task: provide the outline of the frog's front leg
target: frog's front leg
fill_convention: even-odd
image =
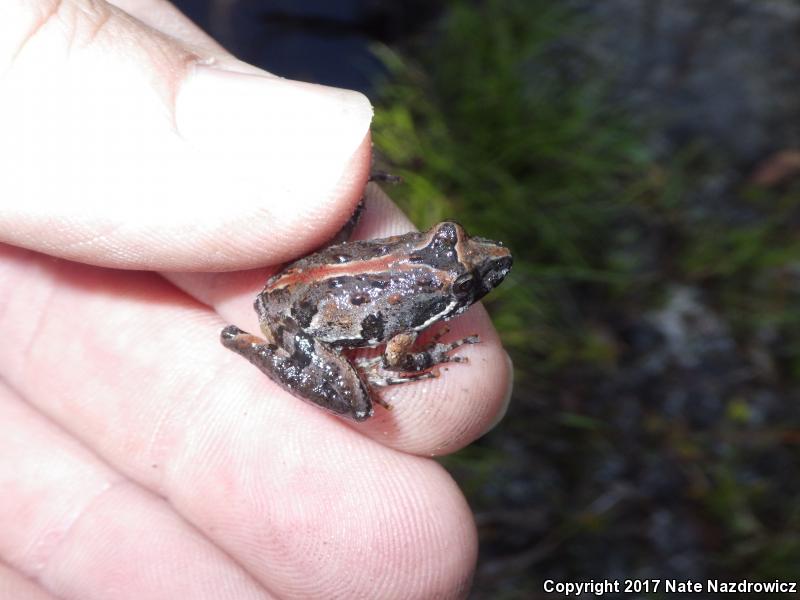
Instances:
[[[410,351],[418,335],[414,331],[396,335],[388,341],[383,356],[365,360],[357,361],[358,365],[367,376],[370,384],[379,387],[394,385],[425,379],[437,377],[436,373],[429,370],[439,364],[451,362],[467,362],[466,358],[458,356],[450,356],[450,352],[465,344],[474,344],[480,341],[477,335],[470,336],[448,343],[438,343],[439,335],[435,336],[432,342],[420,351]],[[404,376],[393,375],[389,372],[403,372]]]
[[[414,373],[427,370],[438,364],[450,362],[466,362],[466,358],[448,355],[451,351],[465,344],[474,344],[480,341],[477,335],[470,336],[448,343],[439,343],[437,337],[428,345],[420,351],[411,351],[418,334],[414,332],[398,334],[388,341],[383,358],[383,369],[408,373]]]
[[[312,402],[337,414],[361,421],[370,417],[373,413],[369,390],[353,366],[334,349],[307,334],[292,319],[286,319],[264,332],[274,339],[266,340],[243,331],[232,325],[225,328],[221,334],[221,341],[223,345],[246,358],[274,381],[297,397]]]

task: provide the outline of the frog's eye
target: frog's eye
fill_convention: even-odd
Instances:
[[[470,273],[465,273],[457,278],[453,285],[453,291],[456,296],[461,297],[470,294],[473,288],[474,280],[474,276]]]

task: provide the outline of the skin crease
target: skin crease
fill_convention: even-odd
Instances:
[[[476,557],[476,533],[468,505],[448,474],[427,456],[455,451],[481,435],[503,413],[511,367],[481,306],[452,321],[448,340],[479,333],[483,343],[462,350],[471,363],[450,366],[440,378],[387,390],[385,397],[395,408],[354,426],[293,398],[217,342],[226,322],[257,329],[251,302],[278,263],[304,255],[336,233],[357,203],[369,170],[369,104],[357,95],[283,81],[233,59],[165,2],[8,2],[0,12],[0,90],[10,111],[0,116],[0,153],[18,169],[1,177],[0,217],[0,328],[7,343],[0,346],[0,596],[10,589],[14,598],[458,598],[466,596]],[[379,189],[370,186],[366,215],[354,235],[368,239],[409,230],[409,224]],[[203,115],[223,112],[240,120],[208,127]],[[319,150],[298,167],[297,153],[312,146]],[[197,63],[213,63],[213,73],[197,74]],[[24,98],[37,98],[30,107],[15,113]],[[99,139],[110,126],[115,137]],[[320,177],[302,176],[309,167]]]

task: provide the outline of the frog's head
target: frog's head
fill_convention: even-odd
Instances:
[[[446,314],[441,317],[446,319],[461,313],[501,283],[511,269],[513,260],[509,249],[499,242],[479,237],[470,237],[459,223],[447,221],[438,224],[426,233],[427,243],[414,254],[416,259],[446,274],[446,279],[451,301]]]

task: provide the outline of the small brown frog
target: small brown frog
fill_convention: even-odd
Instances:
[[[501,283],[513,265],[510,252],[501,243],[468,235],[457,222],[442,222],[423,233],[410,233],[376,240],[345,242],[333,245],[288,265],[284,270],[269,279],[254,304],[265,340],[230,325],[220,333],[224,346],[242,355],[291,393],[339,415],[362,422],[373,414],[373,401],[386,406],[370,389],[437,376],[431,370],[436,364],[464,361],[447,353],[464,344],[478,343],[477,335],[448,343],[434,342],[419,351],[411,350],[419,332],[435,324],[458,315]],[[386,344],[382,357],[350,361],[341,351],[348,348],[373,347]]]

